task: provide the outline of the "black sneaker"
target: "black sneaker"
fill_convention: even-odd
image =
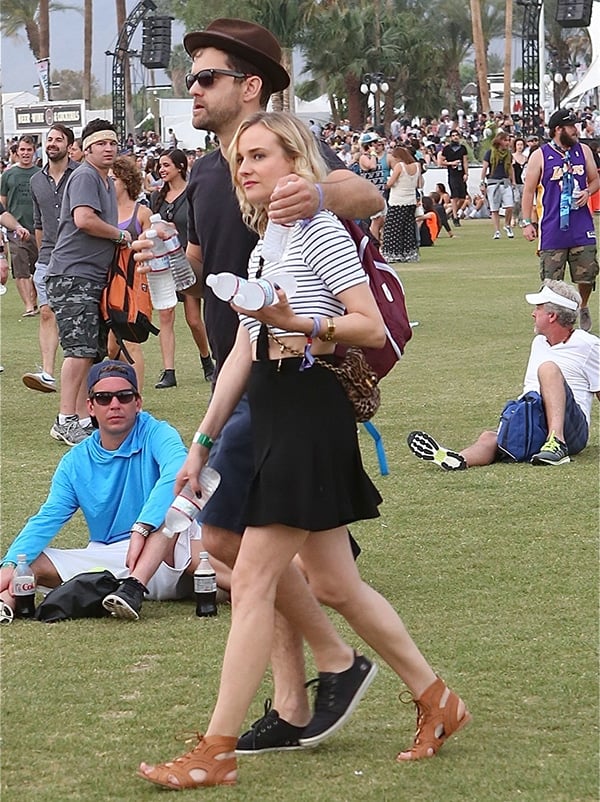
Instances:
[[[102,602],[103,607],[115,617],[127,620],[138,620],[143,600],[144,594],[147,593],[147,589],[143,584],[133,577],[127,577],[121,584],[117,591],[106,596]]]
[[[429,434],[423,431],[412,431],[407,438],[407,444],[414,455],[419,459],[433,462],[444,470],[449,471],[465,470],[468,467],[466,461],[460,453],[453,451],[442,446]]]
[[[306,687],[316,683],[315,708],[313,717],[299,739],[302,747],[314,747],[336,732],[349,718],[373,680],[378,670],[377,665],[365,657],[355,654],[354,664],[348,669],[341,673],[320,672],[319,677],[307,683]]]
[[[155,385],[155,389],[163,389],[177,386],[177,383],[175,375],[175,371],[170,369],[165,369],[161,374],[158,381]]]
[[[200,359],[204,377],[205,381],[210,382],[214,379],[215,366],[212,359],[210,355],[204,357],[200,356]]]
[[[264,715],[252,724],[250,729],[241,735],[237,742],[236,754],[241,755],[255,754],[259,752],[282,751],[288,751],[302,749],[299,738],[305,728],[290,724],[281,718],[276,710],[271,708],[271,699],[266,699],[264,706]]]

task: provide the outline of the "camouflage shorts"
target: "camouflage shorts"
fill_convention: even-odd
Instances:
[[[595,286],[595,281],[599,271],[595,245],[584,245],[570,248],[540,251],[540,279],[564,280],[566,264],[568,261],[571,280],[574,284],[591,284]]]
[[[106,355],[107,330],[100,318],[99,304],[104,285],[81,277],[63,275],[61,276],[47,276],[46,283],[49,306],[55,313],[59,334],[59,339],[65,357],[101,359]]]

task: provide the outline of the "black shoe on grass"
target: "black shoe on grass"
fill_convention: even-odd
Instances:
[[[102,602],[102,606],[114,616],[121,619],[128,620],[138,620],[144,595],[148,591],[143,584],[133,577],[124,579],[117,591],[106,596]]]
[[[239,737],[236,749],[236,755],[248,755],[265,752],[276,751],[288,751],[302,749],[299,738],[305,728],[290,724],[279,716],[278,712],[271,707],[271,699],[266,699],[264,707],[264,715],[252,724],[250,729]]]
[[[310,681],[307,685],[317,684],[314,715],[299,739],[301,745],[305,747],[314,747],[335,733],[349,718],[373,680],[378,670],[377,665],[366,658],[355,653],[355,658],[352,666],[344,672],[320,672],[318,678]]]

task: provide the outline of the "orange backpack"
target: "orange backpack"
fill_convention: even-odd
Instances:
[[[146,275],[138,273],[131,249],[123,246],[117,248],[113,262],[109,270],[108,282],[101,297],[100,310],[102,319],[112,331],[120,349],[129,362],[133,362],[126,347],[125,342],[141,343],[146,341],[151,333],[157,335],[160,331],[152,323],[152,304]]]

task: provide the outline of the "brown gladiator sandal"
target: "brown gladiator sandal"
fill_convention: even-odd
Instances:
[[[137,774],[142,778],[157,785],[174,790],[221,785],[236,785],[236,772],[237,766],[235,754],[238,737],[224,736],[205,736],[198,734],[198,744],[189,752],[169,762],[152,766],[144,763],[140,764]]]
[[[470,722],[472,717],[465,706],[461,719],[457,718],[460,698],[446,686],[444,682],[438,677],[424,692],[419,699],[404,700],[400,695],[401,701],[405,703],[414,702],[417,709],[417,729],[413,745],[411,749],[398,754],[397,759],[400,762],[407,760],[416,760],[434,756],[447,739]]]

